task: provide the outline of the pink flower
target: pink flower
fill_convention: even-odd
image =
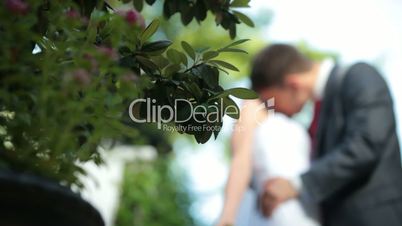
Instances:
[[[6,0],[5,3],[7,9],[12,12],[19,15],[24,15],[28,12],[29,6],[27,3],[21,0]]]
[[[65,17],[66,15],[67,19],[80,22],[83,25],[88,25],[89,20],[88,19],[87,17],[81,15],[80,12],[75,9],[70,9],[65,12]]]
[[[127,12],[125,17],[126,21],[130,24],[137,24],[137,22],[140,16],[138,12],[133,10],[131,10]]]
[[[78,69],[74,71],[73,70],[72,76],[73,80],[80,85],[88,86],[91,82],[91,77],[87,70],[83,69]]]
[[[119,57],[117,52],[114,48],[102,46],[98,46],[100,47],[97,47],[97,50],[101,53],[108,57],[112,60],[117,61]]]
[[[80,18],[80,14],[77,10],[73,9],[71,9],[66,12],[66,16],[71,19],[75,19]]]
[[[87,60],[90,64],[90,68],[92,72],[96,72],[97,71],[99,66],[98,62],[95,58],[95,57],[88,53],[85,53],[83,56],[85,60]]]
[[[127,23],[131,25],[138,26],[142,27],[140,28],[145,28],[145,21],[141,14],[138,11],[134,10],[130,10],[126,11],[117,11],[117,14],[123,16]]]
[[[132,72],[128,72],[130,73],[127,73],[123,75],[122,75],[121,79],[123,80],[121,81],[128,82],[135,82],[139,80],[139,79],[138,75]]]

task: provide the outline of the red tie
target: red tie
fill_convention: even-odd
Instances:
[[[310,135],[311,139],[311,158],[313,158],[316,153],[317,141],[317,134],[319,118],[320,109],[321,105],[321,101],[315,101],[314,106],[313,119],[310,126],[308,131]]]

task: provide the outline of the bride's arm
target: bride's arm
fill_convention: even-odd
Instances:
[[[229,175],[225,191],[225,198],[224,205],[221,216],[218,222],[217,226],[233,225],[235,222],[236,214],[244,193],[249,185],[250,184],[252,168],[252,149],[254,129],[256,128],[259,117],[263,117],[262,113],[256,114],[257,108],[261,102],[256,100],[246,101],[241,111],[241,118],[235,125],[231,140],[233,158],[232,158]]]

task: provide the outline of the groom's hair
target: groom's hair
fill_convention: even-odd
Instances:
[[[252,86],[254,90],[258,91],[264,88],[268,88],[279,85],[283,84],[284,78],[288,75],[294,73],[302,73],[311,70],[313,65],[312,61],[305,56],[293,46],[285,44],[274,44],[267,47],[260,52],[255,58],[252,64],[251,78]]]

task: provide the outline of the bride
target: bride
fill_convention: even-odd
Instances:
[[[238,215],[241,216],[243,224],[249,226],[318,226],[317,213],[317,207],[305,200],[302,202],[297,199],[287,201],[277,208],[269,218],[264,217],[260,212],[258,204],[258,199],[262,191],[267,180],[276,177],[281,177],[293,180],[309,168],[309,158],[310,140],[304,128],[295,121],[280,113],[276,112],[273,114],[267,112],[265,106],[262,102],[255,100],[250,101],[246,101],[243,106],[240,119],[235,126],[232,138],[232,143],[233,157],[231,165],[229,178],[226,186],[224,206],[220,217],[217,226],[239,225],[236,221]],[[240,207],[244,204],[243,196],[250,186],[256,195],[252,200],[247,200],[253,203],[248,211],[242,213],[238,211],[245,209]]]

